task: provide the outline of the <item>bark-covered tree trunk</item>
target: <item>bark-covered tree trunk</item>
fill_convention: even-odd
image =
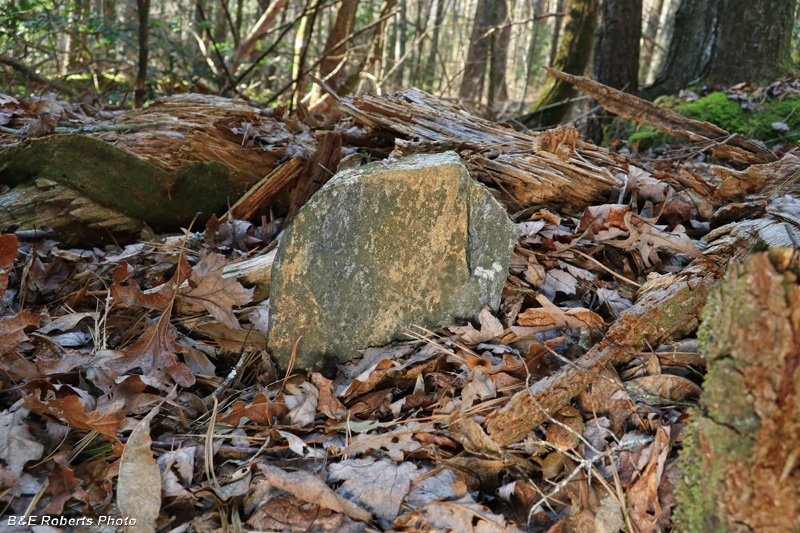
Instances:
[[[315,23],[322,6],[322,0],[317,0],[314,5],[314,9],[300,21],[295,38],[292,76],[295,81],[295,86],[293,90],[293,98],[292,103],[296,105],[305,97],[305,84],[302,75]]]
[[[555,69],[575,75],[583,75],[592,51],[597,17],[597,0],[570,0],[563,30],[564,34],[554,64]],[[569,100],[575,96],[576,92],[572,85],[550,76],[531,113],[522,118],[523,124],[529,127],[553,125],[561,122],[569,110]]]
[[[704,83],[715,85],[730,85],[751,79],[755,81],[769,81],[787,71],[791,68],[791,39],[796,0],[724,0],[723,7],[719,12],[717,37],[708,71],[703,79]]]
[[[642,17],[646,23],[644,28],[643,35],[645,39],[644,45],[640,53],[640,74],[642,79],[646,79],[650,70],[657,37],[660,26],[661,13],[664,6],[665,0],[656,0],[647,13]]]
[[[642,0],[601,0],[598,11],[599,25],[595,36],[594,69],[597,82],[634,94],[637,90],[641,31]]]
[[[404,66],[406,51],[407,27],[407,7],[406,0],[398,0],[398,5],[399,9],[397,27],[397,38],[395,44],[395,64],[394,81],[396,88],[403,89],[404,71]]]
[[[526,55],[525,62],[525,78],[519,105],[518,114],[523,109],[524,103],[526,98],[532,75],[532,70],[534,63],[537,49],[545,32],[546,19],[541,16],[544,14],[544,0],[533,0],[532,7],[532,13],[534,17],[533,32]]]
[[[602,0],[599,6],[599,26],[595,35],[593,68],[597,81],[606,85],[632,94],[637,92],[642,18],[642,0]],[[588,136],[598,142],[602,139],[602,128],[612,116],[606,112],[601,112],[590,121]]]
[[[491,26],[491,14],[492,0],[479,0],[477,4],[467,57],[459,93],[460,97],[464,103],[476,105],[480,103],[483,91],[484,80],[489,52],[489,40],[485,37]]]
[[[139,47],[138,56],[138,69],[135,83],[134,98],[134,106],[138,108],[142,107],[146,93],[145,84],[147,76],[147,70],[149,49],[148,45],[149,29],[149,20],[150,0],[137,0],[138,14],[139,23],[138,30],[138,43]]]
[[[703,314],[703,323],[698,336],[709,369],[700,406],[692,413],[681,456],[684,475],[678,489],[676,531],[698,532],[711,531],[800,531],[800,470],[797,465],[800,436],[800,287],[797,282],[800,275],[796,250],[789,248],[775,248],[751,258],[746,264],[731,271],[719,289],[712,292]]]
[[[431,39],[431,45],[425,69],[425,79],[423,87],[427,89],[429,85],[432,85],[435,79],[436,67],[436,60],[438,51],[440,31],[444,18],[446,0],[434,0],[436,5],[433,31]]]
[[[551,37],[550,50],[549,55],[548,66],[554,69],[554,64],[556,59],[560,37],[563,19],[561,16],[555,17],[553,31]],[[565,4],[564,0],[558,0],[555,4],[556,12],[561,13],[563,12]]]
[[[322,61],[319,68],[319,77],[340,95],[344,95],[348,90],[347,83],[341,91],[338,82],[343,70],[348,48],[347,43],[336,46],[347,38],[352,32],[359,0],[343,0],[337,11],[333,26],[329,32],[324,50],[331,51]],[[310,108],[312,112],[324,112],[331,108],[333,97],[327,94],[323,96],[318,86],[315,85],[312,100],[316,100]]]
[[[409,86],[417,86],[420,79],[423,63],[422,63],[424,43],[424,36],[426,35],[428,23],[432,12],[433,4],[433,0],[426,2],[423,0],[417,0],[416,4],[417,16],[415,27],[415,44],[412,57],[412,70],[409,82]]]
[[[89,16],[89,0],[76,0],[74,4],[74,13],[72,16],[72,24],[67,35],[66,47],[67,60],[66,65],[69,71],[79,70],[86,63],[87,33],[79,30],[86,27]]]
[[[334,47],[345,39],[352,31],[359,0],[342,0],[338,10],[332,27],[328,35],[324,50],[332,50],[330,54],[321,61],[319,73],[321,78],[327,81],[328,85],[335,89],[337,85],[337,81],[338,75],[341,69],[340,64],[344,59],[347,48],[347,44],[343,44],[335,48]]]
[[[700,83],[727,86],[749,80],[766,81],[788,70],[790,66],[790,44],[795,5],[795,0],[683,0],[675,15],[674,28],[666,60],[653,85],[643,93],[648,98],[653,98],[661,94],[672,93],[691,85]]]
[[[508,19],[508,5],[507,0],[492,0],[491,15],[491,23],[494,28],[490,38],[489,71],[489,86],[487,94],[488,105],[491,111],[495,112],[495,107],[507,102],[508,96],[506,81],[506,76],[508,53],[508,46],[511,39],[511,26]]]

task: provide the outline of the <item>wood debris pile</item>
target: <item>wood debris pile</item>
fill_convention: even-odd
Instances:
[[[246,105],[192,96],[172,97],[149,109],[125,114],[116,124],[159,123],[159,128],[108,129],[91,135],[162,171],[167,184],[189,162],[222,164],[228,176],[247,176],[245,187],[199,229],[173,234],[120,232],[95,247],[65,241],[58,230],[42,236],[43,219],[21,227],[6,217],[0,243],[0,422],[0,500],[9,515],[97,516],[139,514],[140,523],[166,531],[188,525],[196,531],[217,531],[238,523],[255,530],[362,531],[371,530],[546,531],[550,529],[663,531],[670,525],[680,467],[676,458],[689,406],[696,404],[707,363],[696,343],[696,330],[708,295],[726,271],[757,249],[795,245],[800,238],[799,159],[791,154],[781,159],[755,143],[673,115],[582,78],[568,78],[610,108],[699,143],[694,159],[645,161],[582,141],[570,126],[528,134],[485,122],[414,88],[394,95],[340,100],[341,118],[326,124],[301,109],[297,117],[266,117]],[[284,215],[292,214],[337,171],[373,159],[455,149],[475,177],[491,189],[521,230],[498,316],[485,309],[478,324],[454,324],[436,331],[414,330],[417,341],[367,349],[361,361],[343,366],[334,381],[317,374],[278,374],[266,352],[269,269]],[[11,151],[43,145],[56,137],[20,141],[22,117],[12,116],[1,139],[6,203],[29,187],[49,188],[40,175],[33,185],[8,172]],[[119,216],[123,209],[64,180],[58,184],[103,205],[105,217]],[[173,221],[172,229],[191,223],[191,216]]]

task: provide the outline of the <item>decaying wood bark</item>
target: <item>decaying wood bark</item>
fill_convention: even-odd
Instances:
[[[800,529],[800,471],[798,467],[800,431],[800,257],[794,248],[777,248],[753,257],[744,264],[730,270],[719,290],[714,291],[704,312],[704,322],[698,337],[709,366],[700,407],[692,412],[681,458],[685,475],[678,490],[677,529],[684,531],[794,531]]]

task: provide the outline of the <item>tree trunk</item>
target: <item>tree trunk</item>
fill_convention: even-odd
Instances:
[[[407,27],[407,5],[406,0],[398,0],[399,9],[397,27],[397,35],[395,45],[395,64],[394,81],[395,87],[399,90],[403,89],[404,71],[404,62],[406,51]]]
[[[241,36],[242,25],[243,19],[243,12],[244,0],[236,0],[236,6],[235,19],[234,26],[235,24],[236,35]],[[236,42],[237,46],[240,43]]]
[[[118,25],[117,16],[117,11],[115,2],[112,0],[102,0],[102,13],[103,17],[107,22],[105,23],[114,26]],[[115,45],[104,44],[104,48],[108,57],[112,59],[117,58],[117,49]]]
[[[530,41],[525,60],[525,78],[519,105],[518,113],[523,109],[529,86],[537,50],[539,46],[539,41],[544,34],[546,19],[540,18],[544,13],[544,0],[533,0],[532,10],[534,18],[533,27],[533,34]]]
[[[235,75],[240,65],[254,50],[257,43],[266,33],[279,13],[283,12],[288,0],[275,0],[266,8],[261,16],[247,35],[240,43],[233,56],[229,70],[232,75]]]
[[[730,85],[748,80],[759,81],[770,81],[791,69],[791,40],[796,0],[761,0],[754,2],[747,0],[724,0],[723,7],[719,12],[717,37],[708,71],[703,79],[704,83],[715,85]]]
[[[548,66],[554,68],[561,31],[563,18],[559,16],[555,18],[554,23],[553,32],[551,36],[550,51]],[[556,13],[562,13],[564,9],[564,0],[557,0],[556,5]]]
[[[138,108],[142,107],[146,92],[145,84],[147,76],[147,70],[149,47],[148,48],[149,28],[149,20],[150,0],[137,0],[139,24],[138,29],[138,43],[139,47],[138,58],[138,69],[135,83],[134,98],[134,106]]]
[[[508,7],[507,0],[492,0],[491,17],[491,23],[494,29],[490,37],[489,76],[489,86],[487,94],[488,106],[492,113],[498,110],[494,108],[503,104],[508,100],[508,93],[506,83],[506,76],[508,52],[508,45],[511,39],[511,26],[508,19]]]
[[[599,26],[595,36],[594,69],[596,80],[604,85],[633,94],[637,92],[638,86],[639,55],[640,51],[642,0],[602,0],[599,7]],[[602,127],[612,118],[608,112],[601,112],[590,121],[587,136],[599,144],[603,137]]]
[[[330,54],[321,61],[319,73],[320,77],[327,82],[330,87],[336,89],[338,75],[341,70],[340,64],[345,58],[345,54],[348,48],[347,44],[343,44],[335,48],[332,48],[348,37],[352,31],[359,0],[342,0],[334,21],[333,26],[329,32],[324,50],[332,50]]]
[[[655,49],[657,36],[660,29],[660,17],[664,6],[665,0],[656,0],[648,12],[646,18],[643,13],[643,19],[647,19],[643,34],[645,42],[640,57],[640,73],[643,80],[647,77],[650,72],[654,49]]]
[[[338,90],[338,80],[343,72],[348,44],[343,44],[335,48],[334,47],[348,37],[352,31],[359,0],[342,0],[330,32],[329,32],[324,50],[332,50],[320,63],[319,77],[327,82],[326,83],[340,95],[346,94],[349,85],[344,85],[344,90]],[[330,109],[333,103],[333,96],[326,94],[322,95],[319,86],[314,86],[313,104],[309,107],[312,112],[325,112]]]
[[[726,86],[749,80],[760,81],[770,80],[788,70],[790,66],[790,44],[795,5],[794,0],[762,0],[755,2],[744,0],[683,0],[676,13],[674,28],[667,58],[653,85],[645,91],[645,97],[652,98],[662,94],[671,93],[698,83]]]
[[[304,99],[305,93],[305,84],[302,75],[308,50],[317,16],[321,8],[322,4],[322,0],[316,0],[313,11],[308,15],[304,16],[299,25],[295,38],[292,77],[295,82],[295,86],[293,92],[292,104],[295,105]]]
[[[218,45],[224,42],[227,38],[228,23],[226,14],[227,10],[226,0],[220,0],[220,5],[216,7],[214,15],[214,39]]]
[[[482,97],[484,80],[489,52],[489,40],[486,35],[491,26],[491,16],[492,0],[478,0],[466,63],[459,92],[459,96],[464,103],[475,105],[479,105]]]
[[[563,31],[564,33],[555,62],[555,69],[575,75],[582,75],[586,68],[592,49],[597,18],[597,0],[570,0]],[[570,99],[574,97],[576,92],[572,85],[551,76],[547,82],[531,113],[522,118],[523,124],[530,127],[554,125],[560,123],[568,113],[570,106]]]
[[[76,0],[74,6],[74,13],[72,17],[72,23],[67,35],[66,45],[67,61],[66,65],[69,71],[74,71],[80,69],[86,62],[85,52],[87,45],[87,33],[79,30],[86,27],[89,16],[89,0]]]
[[[417,14],[415,37],[415,49],[412,58],[412,71],[409,82],[410,86],[417,86],[419,81],[420,73],[422,70],[422,60],[424,45],[424,37],[427,31],[427,27],[432,10],[434,0],[431,0],[427,3],[422,0],[417,0],[416,4]]]
[[[430,50],[426,64],[425,73],[425,79],[423,85],[426,89],[432,86],[435,80],[436,66],[436,59],[438,51],[439,39],[441,27],[444,19],[444,8],[448,0],[434,0],[436,4],[435,16],[433,32],[431,39],[431,45]]]

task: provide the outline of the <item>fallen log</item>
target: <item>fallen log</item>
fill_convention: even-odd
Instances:
[[[580,140],[574,127],[567,126],[540,133],[520,132],[503,125],[496,125],[467,113],[459,107],[413,88],[388,96],[367,96],[350,99],[336,97],[339,104],[359,121],[372,129],[376,136],[394,138],[393,156],[397,157],[419,153],[434,153],[453,150],[459,153],[472,176],[494,189],[499,200],[513,211],[529,207],[558,205],[566,209],[581,208],[607,199],[612,189],[621,183],[614,175],[635,164],[623,156]]]
[[[692,142],[703,143],[714,147],[710,150],[715,158],[735,164],[748,165],[776,161],[777,157],[771,151],[740,135],[731,133],[713,124],[689,119],[677,113],[637,97],[609,87],[585,77],[572,75],[546,67],[542,67],[552,75],[573,84],[575,88],[597,100],[607,111],[643,124],[654,126],[661,131]]]
[[[146,224],[160,231],[186,226],[200,211],[202,218],[225,212],[228,206],[271,171],[290,144],[306,143],[292,152],[304,159],[317,146],[312,137],[304,136],[299,141],[280,120],[262,116],[260,111],[240,101],[204,95],[180,95],[158,100],[149,108],[123,113],[116,121],[116,130],[85,134],[52,135],[30,140],[4,135],[0,157],[0,182],[11,188],[0,197],[0,224],[6,227],[19,223],[22,229],[50,227],[67,243],[84,244],[103,242],[113,237],[120,241],[133,238]],[[18,118],[16,126],[24,126],[24,120]]]

